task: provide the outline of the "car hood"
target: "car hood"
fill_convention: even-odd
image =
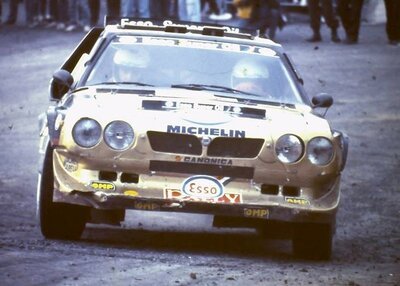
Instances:
[[[261,138],[274,137],[289,133],[305,136],[310,132],[314,137],[316,132],[321,136],[328,136],[332,133],[326,120],[311,113],[311,107],[304,105],[288,105],[276,103],[242,103],[233,98],[218,96],[218,92],[166,88],[158,89],[128,89],[91,88],[79,91],[73,94],[68,105],[68,116],[71,121],[76,121],[83,117],[89,117],[97,120],[103,126],[114,120],[122,120],[131,123],[136,132],[143,133],[149,130],[167,132],[187,133],[197,135]]]

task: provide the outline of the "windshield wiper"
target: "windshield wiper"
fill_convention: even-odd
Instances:
[[[140,82],[102,82],[100,83],[96,83],[96,85],[124,85],[122,84],[127,85],[131,85],[144,86],[148,86],[153,87],[154,85],[144,83]]]
[[[182,88],[194,90],[201,90],[216,91],[220,91],[232,93],[237,93],[246,95],[259,96],[261,96],[260,95],[253,93],[243,91],[228,87],[224,86],[215,85],[195,84],[174,84],[176,85],[171,85],[172,88]]]

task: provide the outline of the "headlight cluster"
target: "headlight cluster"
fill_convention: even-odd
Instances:
[[[133,143],[134,139],[134,132],[131,126],[127,123],[123,121],[113,121],[107,125],[104,131],[104,140],[107,145],[111,148],[115,150],[125,150]],[[82,118],[75,124],[72,131],[72,135],[75,142],[80,146],[85,148],[89,148],[93,147],[100,142],[102,133],[102,129],[100,124],[96,120],[88,118]]]
[[[305,148],[303,141],[298,137],[292,134],[285,134],[278,139],[275,146],[275,151],[278,158],[281,162],[286,163],[293,163],[301,159],[305,152],[308,159],[312,164],[319,165],[326,165],[332,160],[334,151],[333,150],[333,146],[330,140],[326,138],[322,137],[316,137],[310,140]]]

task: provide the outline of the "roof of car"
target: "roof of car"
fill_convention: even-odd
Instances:
[[[282,46],[279,44],[269,39],[259,37],[250,33],[242,32],[242,28],[227,26],[223,26],[207,23],[198,23],[166,20],[162,21],[140,20],[133,20],[129,18],[121,18],[119,19],[105,20],[105,24],[104,37],[106,37],[118,34],[150,36],[168,37],[203,40],[210,41],[262,46],[270,48],[278,52],[282,52]]]

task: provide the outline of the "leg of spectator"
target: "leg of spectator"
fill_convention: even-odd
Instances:
[[[88,5],[89,3],[90,17],[90,24],[92,27],[97,25],[98,23],[100,11],[100,0],[89,0]]]
[[[121,16],[124,17],[133,17],[133,0],[121,0]]]
[[[9,12],[7,20],[5,23],[5,24],[10,25],[16,24],[15,23],[17,19],[18,11],[19,0],[9,0]]]
[[[333,8],[333,5],[332,0],[322,0],[322,12],[328,26],[331,30],[331,40],[336,43],[340,42],[340,39],[338,35],[337,30],[339,26],[339,22],[335,12]]]
[[[312,42],[318,42],[322,40],[322,38],[320,32],[320,22],[321,14],[319,4],[319,0],[308,0],[308,9],[310,20],[310,26],[313,32],[313,34],[309,39],[308,37],[307,41]]]
[[[107,10],[106,15],[112,17],[120,17],[121,13],[121,5],[122,5],[120,0],[107,0]]]
[[[149,0],[137,0],[137,8],[138,16],[141,18],[149,18],[150,16],[150,11]]]

